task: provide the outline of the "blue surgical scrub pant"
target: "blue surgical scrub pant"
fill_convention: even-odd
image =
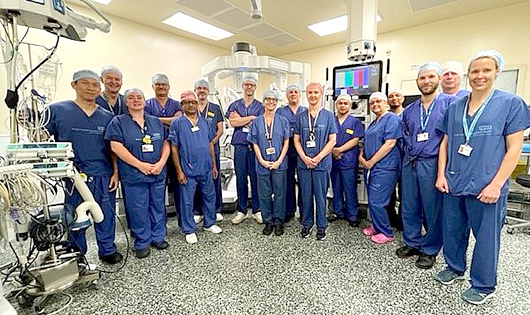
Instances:
[[[271,170],[269,175],[258,175],[258,188],[259,200],[261,207],[261,211],[264,223],[274,225],[280,226],[284,224],[285,212],[285,200],[286,170]]]
[[[204,227],[210,227],[215,224],[216,218],[214,186],[212,172],[210,171],[204,175],[196,176],[187,176],[187,184],[180,184],[180,200],[181,204],[180,206],[182,217],[182,222],[181,229],[184,234],[189,234],[197,232],[197,227],[193,217],[194,214],[193,209],[195,192],[198,190],[202,198],[204,213]]]
[[[219,157],[220,152],[216,150],[216,165],[219,172],[217,179],[213,179],[214,184],[215,188],[215,206],[217,214],[222,212],[222,190],[220,162],[220,155]],[[196,192],[195,196],[194,207],[194,214],[199,215],[203,215],[203,209],[204,205],[202,203],[202,199],[200,193]]]
[[[326,216],[327,207],[326,206],[327,198],[326,196],[330,178],[329,171],[325,170],[318,170],[304,169],[298,168],[299,182],[301,187],[302,203],[301,222],[302,226],[311,228],[314,224],[315,212],[313,208],[313,196],[316,204],[316,221],[317,229],[323,229],[327,228],[328,222]]]
[[[402,171],[402,208],[403,230],[403,241],[406,246],[417,249],[423,254],[428,255],[437,255],[441,249],[443,241],[442,234],[442,193],[436,189],[435,184],[437,173],[437,158],[415,160],[414,167],[410,164],[404,165]],[[422,236],[422,227],[425,227],[426,234]]]
[[[176,172],[176,169],[173,162],[173,161],[171,154],[166,163],[167,167],[168,177],[167,175],[168,180],[168,184],[171,188],[171,190],[173,194],[174,199],[174,203],[177,219],[179,226],[181,226],[180,201],[179,185]]]
[[[507,195],[501,196],[496,204],[486,204],[479,201],[476,196],[454,196],[450,194],[443,194],[443,222],[444,258],[449,268],[459,274],[463,274],[466,269],[466,254],[471,229],[476,240],[472,258],[470,274],[472,287],[483,293],[490,293],[494,291],[497,281],[497,271],[500,247],[501,230],[506,216]]]
[[[393,236],[393,231],[390,224],[386,208],[388,205],[396,183],[399,172],[397,169],[385,169],[373,168],[370,170],[365,170],[364,174],[368,197],[368,204],[373,226],[377,233],[382,233],[389,237]]]
[[[248,197],[248,177],[250,177],[252,197],[252,212],[256,213],[260,211],[259,199],[257,189],[257,176],[255,168],[255,153],[250,149],[248,145],[234,145],[234,155],[235,171],[237,179],[237,192],[239,208],[241,208],[237,210],[245,214],[247,213]]]
[[[331,180],[333,191],[333,210],[334,214],[341,218],[344,218],[351,222],[357,221],[359,210],[357,192],[357,168],[347,169],[332,168],[331,173]]]
[[[130,229],[134,239],[134,249],[138,251],[150,247],[152,244],[164,241],[167,233],[166,223],[167,219],[166,216],[165,197],[166,179],[150,183],[123,183],[124,196],[126,207],[126,213]]]
[[[95,223],[95,231],[98,247],[98,254],[100,257],[110,255],[116,253],[117,249],[114,243],[115,237],[115,229],[116,223],[115,219],[116,207],[116,191],[110,192],[109,189],[110,175],[103,176],[89,176],[86,183],[92,193],[95,200],[100,206],[104,216],[104,220],[100,223]],[[65,203],[67,223],[69,227],[73,224],[75,217],[75,208],[84,201],[70,180],[66,180]],[[71,245],[79,250],[84,254],[87,252],[86,236],[85,235],[86,229],[71,231],[69,228],[69,240]]]
[[[295,175],[297,171],[297,158],[298,156],[295,150],[291,139],[290,144],[289,150],[286,157],[287,158],[288,166],[286,173],[286,194],[285,201],[286,205],[285,210],[285,218],[291,218],[295,216],[297,201],[301,214],[302,210],[301,193],[299,184],[296,180]],[[297,199],[296,192],[296,185],[298,185],[298,197]]]

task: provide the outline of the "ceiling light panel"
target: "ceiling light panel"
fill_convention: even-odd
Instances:
[[[169,18],[162,22],[163,23],[194,34],[217,41],[233,36],[233,34],[227,31],[202,21],[187,15],[180,12],[177,12],[176,14]]]
[[[320,36],[324,36],[332,34],[343,31],[347,30],[347,25],[348,19],[347,15],[343,15],[332,19],[317,23],[308,26],[308,28]]]

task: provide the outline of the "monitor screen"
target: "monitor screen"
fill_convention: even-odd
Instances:
[[[333,68],[333,78],[334,98],[335,100],[338,95],[347,93],[353,96],[356,95],[362,98],[366,98],[374,92],[381,91],[382,81],[382,61],[375,61],[364,64],[338,66]]]

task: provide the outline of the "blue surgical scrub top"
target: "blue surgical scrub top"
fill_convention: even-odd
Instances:
[[[304,152],[307,156],[313,158],[324,148],[328,141],[328,136],[331,134],[336,134],[337,130],[334,114],[325,109],[321,109],[319,114],[315,123],[315,130],[316,146],[312,148],[307,148],[307,141],[309,141],[310,132],[309,115],[307,111],[305,111],[296,115],[296,123],[294,133],[299,135]],[[324,170],[331,171],[332,163],[332,155],[331,153],[324,157],[314,170]],[[303,161],[298,156],[298,167],[302,169],[307,169],[307,167]]]
[[[399,141],[402,137],[402,132],[401,119],[394,113],[389,112],[382,116],[379,121],[375,120],[370,124],[365,133],[364,144],[364,156],[368,161],[376,153],[387,140],[394,139]],[[379,169],[393,170],[401,168],[401,156],[399,146],[397,143],[388,154],[377,163],[373,167]]]
[[[307,107],[300,105],[295,113],[293,113],[289,106],[290,105],[284,105],[276,110],[276,114],[277,113],[283,116],[288,120],[290,127],[291,139],[294,135],[294,130],[296,123],[296,115],[303,112],[307,111]]]
[[[181,166],[185,175],[192,177],[205,175],[212,171],[212,158],[209,151],[210,141],[214,138],[215,134],[213,130],[205,119],[199,116],[197,122],[199,130],[195,131],[191,130],[193,126],[189,119],[184,114],[174,120],[170,125],[169,138],[172,144],[178,146]]]
[[[458,149],[465,141],[463,125],[463,115],[465,106],[469,97],[460,98],[453,102],[447,111],[439,128],[448,138],[448,159],[445,173],[451,194],[456,196],[477,195],[489,184],[496,174],[506,153],[506,142],[505,137],[530,127],[530,110],[522,98],[513,94],[499,90],[495,90],[478,121],[468,144],[473,148],[469,157],[458,153]],[[508,191],[508,180],[500,191],[504,196]],[[466,114],[470,126],[472,117]]]
[[[423,107],[421,99],[415,101],[405,108],[402,114],[401,118],[403,122],[404,162],[405,165],[409,164],[411,158],[432,158],[438,156],[439,146],[443,138],[443,133],[437,130],[451,102],[455,100],[455,96],[444,94],[439,94],[426,112]],[[419,133],[428,132],[428,140],[417,142]],[[423,118],[427,123],[425,130],[421,130],[420,116],[423,111]],[[427,111],[431,111],[430,116],[427,121]]]
[[[140,161],[153,164],[159,161],[162,155],[163,145],[167,138],[167,132],[163,125],[158,118],[148,115],[144,116],[145,121],[143,131],[138,123],[135,122],[129,114],[125,114],[114,117],[108,127],[105,134],[105,139],[109,141],[116,141],[122,143],[129,152]],[[165,166],[160,175],[145,175],[137,168],[119,159],[118,163],[120,178],[122,182],[131,184],[156,182],[165,178],[167,171]],[[142,147],[144,144],[142,140],[145,135],[149,135],[153,146],[153,152],[142,152]]]
[[[256,118],[252,124],[250,132],[247,137],[247,141],[253,144],[258,144],[262,158],[266,161],[276,161],[280,156],[284,140],[290,138],[290,130],[289,123],[285,117],[284,117],[275,113],[273,121],[272,139],[270,145],[267,138],[265,128],[265,120],[264,115],[261,115]],[[255,158],[256,172],[260,175],[269,175],[270,170],[262,166],[258,161],[257,157]],[[287,170],[287,158],[284,158],[278,169],[279,170]],[[274,148],[274,154],[267,154],[266,150],[270,147]],[[268,130],[270,134],[270,126],[268,126]]]
[[[45,126],[49,133],[54,136],[56,142],[71,142],[75,153],[74,162],[80,171],[92,176],[100,176],[109,175],[113,173],[110,157],[110,151],[109,142],[104,139],[104,134],[107,127],[113,116],[110,112],[98,106],[94,112],[90,117],[73,101],[62,101],[49,106],[46,112],[48,122]]]
[[[207,120],[214,132],[214,134],[216,134],[218,130],[218,123],[224,121],[224,119],[220,106],[216,104],[209,102],[207,106],[203,112],[199,112],[199,115]],[[217,157],[219,157],[220,148],[219,146],[219,142],[217,142],[214,146]]]
[[[337,127],[337,139],[335,147],[339,147],[343,145],[347,142],[355,138],[363,138],[365,133],[364,128],[362,122],[358,118],[348,115],[341,125],[337,117],[335,119],[335,123]],[[332,165],[334,169],[351,169],[356,168],[358,164],[359,146],[357,145],[349,150],[345,152],[344,151],[341,159],[333,159],[333,165]]]
[[[115,116],[125,114],[127,113],[126,101],[123,95],[119,94],[117,101],[117,103],[114,107],[109,104],[106,98],[106,97],[99,95],[96,99],[96,103],[103,108],[109,111]]]
[[[264,108],[262,103],[255,99],[252,102],[249,106],[245,106],[243,98],[231,103],[226,113],[226,117],[228,118],[231,112],[236,111],[241,117],[254,116],[258,116],[264,114]],[[244,127],[235,127],[231,142],[232,145],[248,145],[247,136],[248,133],[242,131]]]
[[[162,107],[156,98],[152,98],[145,101],[145,113],[152,116],[161,117],[173,117],[177,112],[181,110],[181,106],[179,102],[169,97],[164,108]]]

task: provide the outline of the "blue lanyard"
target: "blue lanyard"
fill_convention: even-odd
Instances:
[[[420,120],[421,132],[422,134],[425,130],[430,119],[431,114],[438,96],[436,96],[433,100],[429,106],[426,114],[426,118],[424,120],[424,108],[422,100],[420,103]]]
[[[470,126],[468,126],[467,118],[468,106],[471,96],[467,97],[467,98],[463,113],[463,126],[465,138],[465,143],[467,144],[469,142],[477,123],[483,112],[486,106],[489,102],[492,97],[495,90],[493,90],[485,101],[485,102],[481,104],[479,109],[476,113],[473,118]]]

